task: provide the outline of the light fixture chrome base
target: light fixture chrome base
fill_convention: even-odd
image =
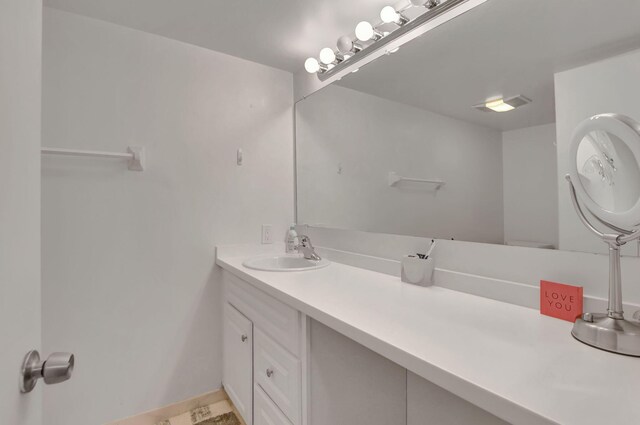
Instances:
[[[606,314],[590,313],[586,313],[575,321],[572,331],[572,336],[579,341],[596,348],[614,353],[631,356],[640,357],[640,322],[624,320],[624,318],[618,319],[610,317]]]

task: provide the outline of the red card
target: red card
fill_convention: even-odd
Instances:
[[[583,309],[583,288],[580,286],[567,285],[548,281],[540,280],[540,313],[549,316],[572,322],[578,317],[582,315]]]

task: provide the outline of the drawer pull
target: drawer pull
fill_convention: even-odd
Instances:
[[[270,368],[266,370],[266,373],[267,377],[271,378],[272,377],[274,373],[273,369],[270,369]]]
[[[249,337],[245,334],[244,333],[241,337],[241,341],[244,342],[246,342],[248,338]]]

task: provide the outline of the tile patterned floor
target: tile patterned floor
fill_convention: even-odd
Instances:
[[[214,404],[198,407],[190,411],[160,422],[156,425],[243,425],[237,417],[233,411],[233,408],[229,401],[224,400]]]

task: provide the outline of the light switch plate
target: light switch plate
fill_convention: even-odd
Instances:
[[[268,224],[264,224],[263,226],[262,224],[262,236],[261,238],[262,244],[272,244],[273,242],[273,230],[272,225]]]

